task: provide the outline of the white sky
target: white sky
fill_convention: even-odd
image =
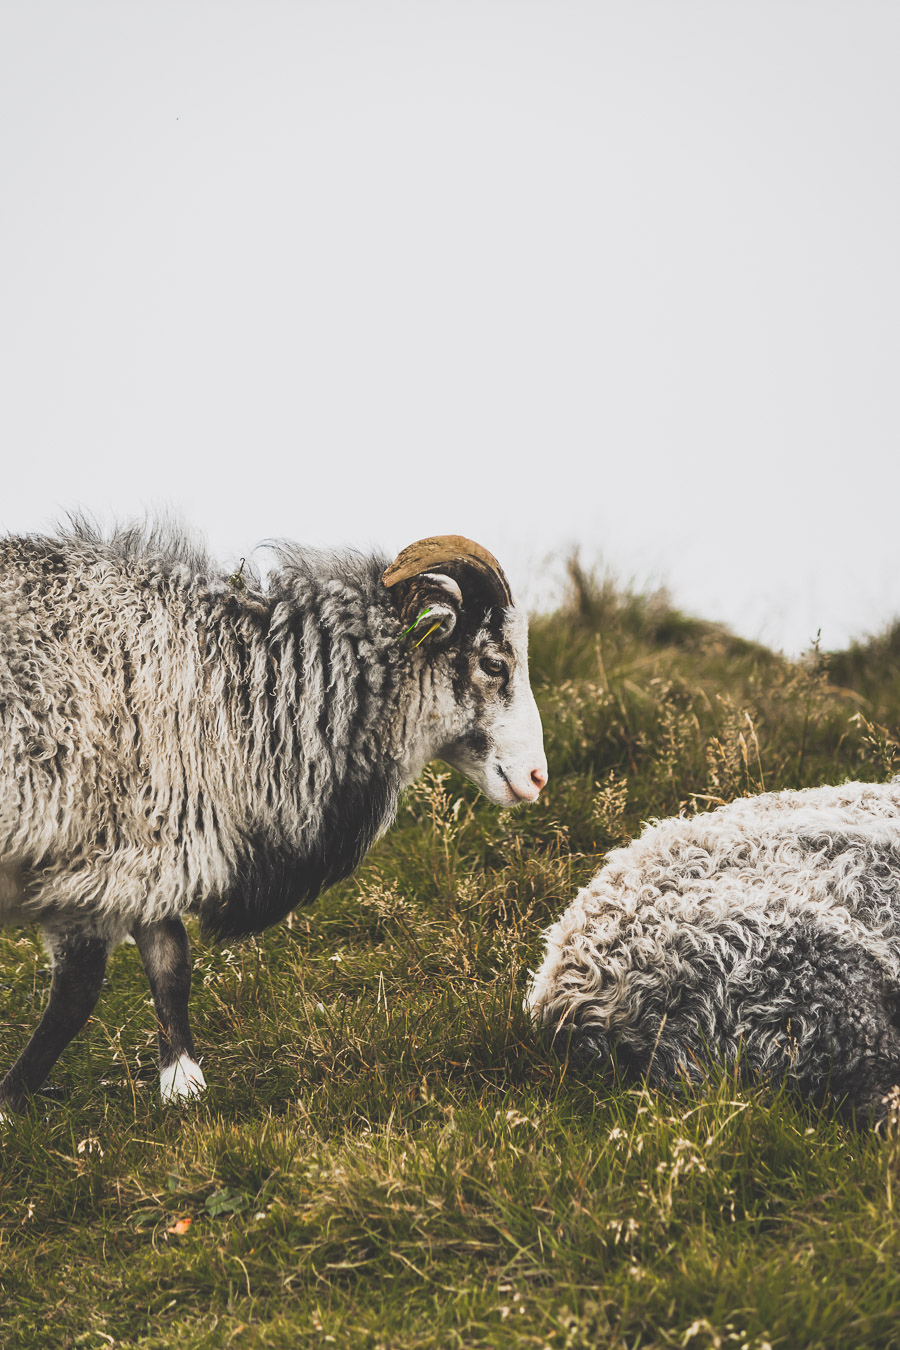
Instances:
[[[238,557],[266,536],[399,548],[428,532],[465,532],[494,550],[527,600],[550,597],[557,557],[573,544],[637,582],[665,581],[684,607],[790,650],[802,649],[821,626],[826,647],[880,627],[900,611],[900,3],[865,0],[471,0],[153,0],[0,0],[0,529],[41,530],[74,505],[111,517],[169,505],[202,529],[219,554]]]

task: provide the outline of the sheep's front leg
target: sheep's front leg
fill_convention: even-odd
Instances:
[[[93,935],[44,932],[44,939],[52,960],[52,977],[48,1002],[38,1026],[22,1053],[0,1084],[0,1116],[22,1109],[28,1096],[36,1092],[65,1048],[86,1023],[96,1004],[103,981],[109,950],[109,942]]]
[[[198,1096],[207,1085],[196,1058],[189,1022],[188,1005],[191,983],[190,949],[187,933],[180,919],[172,918],[152,924],[134,926],[133,934],[149,982],[157,1016],[161,1096],[164,1102]]]

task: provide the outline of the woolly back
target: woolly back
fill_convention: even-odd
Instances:
[[[82,525],[57,539],[19,539],[0,542],[0,695],[7,706],[0,785],[0,860],[20,868],[32,913],[72,903],[95,912],[139,913],[146,919],[202,903],[208,923],[224,932],[255,931],[351,869],[394,810],[399,777],[383,727],[400,689],[392,640],[397,626],[379,577],[386,560],[283,556],[264,589],[252,572],[234,581],[180,536],[130,530],[104,541]]]

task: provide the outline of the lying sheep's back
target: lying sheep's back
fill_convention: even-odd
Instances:
[[[538,1021],[601,1057],[615,1047],[644,1072],[657,1054],[661,1072],[690,1069],[692,1058],[705,1049],[730,1059],[750,1047],[763,1068],[793,1033],[785,1022],[805,1016],[809,1002],[802,985],[830,984],[825,1001],[842,999],[838,983],[855,980],[853,968],[866,966],[868,983],[900,979],[900,779],[886,785],[858,784],[770,794],[739,800],[710,813],[654,823],[631,845],[615,851],[546,936],[546,955],[534,978],[528,1001]]]

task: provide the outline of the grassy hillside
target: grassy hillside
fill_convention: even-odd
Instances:
[[[2,1133],[0,1180],[0,1345],[18,1347],[385,1347],[667,1347],[793,1350],[804,1346],[900,1347],[900,1138],[869,1137],[759,1086],[720,1081],[687,1102],[620,1088],[558,1059],[534,1038],[521,1007],[528,968],[539,960],[541,934],[611,847],[633,835],[647,817],[704,808],[764,789],[889,776],[900,769],[900,626],[865,645],[795,663],[673,609],[664,595],[630,595],[573,567],[566,607],[532,624],[533,679],[545,722],[551,781],[538,806],[504,815],[439,765],[410,792],[395,827],[354,878],[258,941],[220,950],[195,942],[194,1027],[211,1087],[204,1104],[166,1111],[157,1103],[153,1012],[134,948],[117,951],[96,1017],[53,1072],[58,1098],[44,1097]],[[34,934],[0,937],[0,1009],[6,1062],[35,1024],[49,978]]]

